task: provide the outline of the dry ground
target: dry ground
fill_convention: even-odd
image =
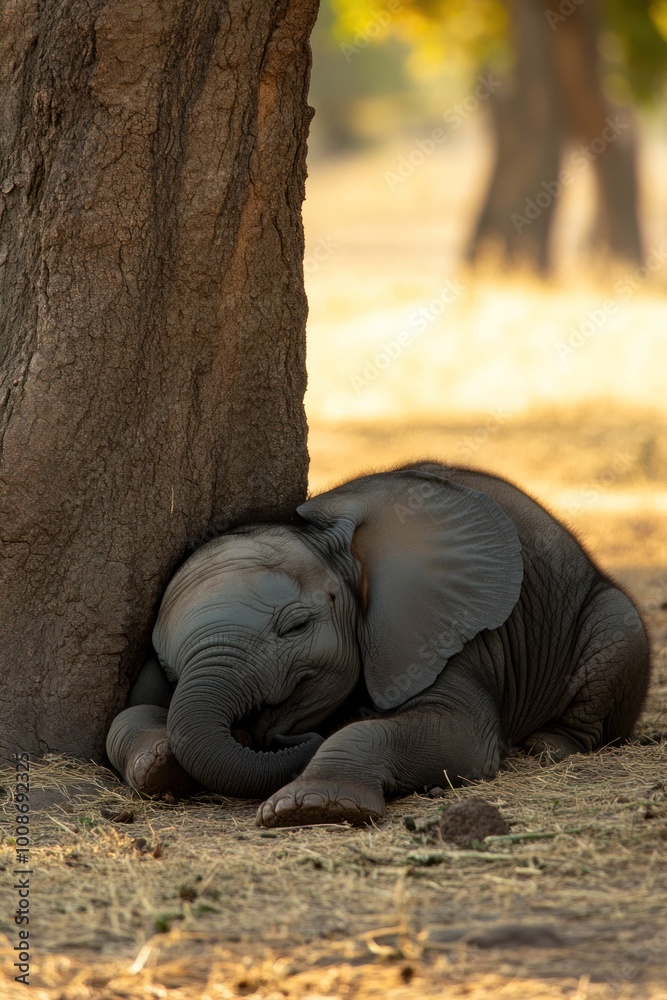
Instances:
[[[667,621],[667,538],[659,508],[660,484],[641,457],[660,426],[646,416],[610,427],[607,415],[589,413],[507,425],[480,447],[480,465],[489,464],[483,448],[492,447],[495,466],[522,481],[531,469],[552,505],[564,513],[602,476],[607,485],[573,517],[602,561],[633,587],[651,628],[657,660],[652,692],[640,730],[643,742],[546,767],[533,760],[515,757],[493,783],[448,793],[444,800],[415,795],[392,804],[386,820],[375,830],[340,827],[263,831],[254,826],[255,805],[212,797],[189,803],[144,803],[103,769],[56,758],[34,767],[32,802],[35,834],[31,851],[34,952],[32,995],[39,998],[224,998],[471,997],[667,998]],[[533,831],[545,837],[492,842],[475,851],[444,845],[426,827],[451,800],[482,796],[500,807],[515,835]],[[359,454],[380,464],[400,455],[405,441],[381,427],[316,428],[315,465],[323,482],[336,469],[345,476]],[[452,458],[452,448],[477,425],[420,427],[427,452]],[[488,929],[517,924],[556,931],[563,946],[549,948],[525,942],[511,929],[493,945]],[[3,904],[0,937],[6,996],[23,995],[11,982],[15,929]],[[11,805],[5,798],[1,855],[3,892],[10,887],[15,848],[9,840]],[[609,475],[619,443],[637,461],[617,479]],[[469,939],[482,931],[480,947]]]
[[[573,271],[552,284],[457,274],[454,263],[462,241],[462,216],[477,198],[460,180],[482,176],[488,165],[472,138],[436,155],[390,199],[382,173],[393,165],[394,151],[313,174],[307,207],[310,362],[311,482],[315,490],[361,471],[429,455],[492,469],[517,481],[574,525],[603,564],[631,588],[645,611],[656,653],[653,685],[637,744],[545,767],[535,760],[515,757],[494,781],[435,799],[415,795],[394,803],[378,828],[355,830],[343,826],[263,831],[254,826],[255,805],[216,798],[173,804],[142,802],[103,768],[60,759],[48,760],[33,769],[33,843],[31,849],[34,958],[31,995],[40,1000],[247,998],[311,1000],[384,997],[400,1000],[440,997],[595,1000],[667,998],[667,507],[664,373],[667,367],[665,264],[626,296],[618,282],[634,279],[632,272],[583,279]],[[439,842],[427,827],[450,802],[480,795],[498,805],[511,824],[512,838],[462,850]],[[13,983],[14,909],[11,780],[6,778],[1,820],[0,996],[25,996]],[[463,289],[384,367],[359,387],[366,366],[449,286]],[[608,300],[613,305],[570,354],[560,348]],[[561,221],[561,239],[572,241],[581,195],[574,190]],[[662,249],[664,206],[650,214],[649,242]],[[559,947],[545,947],[510,925],[557,933]]]

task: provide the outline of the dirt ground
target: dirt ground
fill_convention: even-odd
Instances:
[[[433,797],[414,795],[391,804],[385,821],[376,828],[334,826],[266,831],[254,826],[255,804],[207,796],[176,803],[142,801],[102,767],[56,758],[35,765],[32,774],[33,841],[30,852],[33,956],[30,994],[40,1000],[245,998],[423,998],[443,996],[477,998],[667,998],[667,546],[660,480],[645,442],[660,439],[660,418],[596,415],[590,412],[510,422],[479,443],[477,464],[501,469],[533,490],[576,525],[604,565],[633,589],[650,625],[655,655],[654,685],[634,744],[548,766],[523,757],[513,757],[494,781]],[[458,442],[480,433],[477,423],[406,428],[350,424],[313,426],[313,478],[320,483],[347,476],[360,455],[380,466],[414,450],[416,434],[427,453],[452,458]],[[465,845],[442,842],[436,828],[442,812],[454,802],[481,797],[498,806],[512,829],[508,837]],[[23,987],[12,982],[16,928],[4,900],[0,918],[0,996],[23,996]],[[1,868],[3,892],[12,884],[16,847],[11,840],[11,774],[3,777]],[[613,470],[620,448],[626,457],[624,468]]]

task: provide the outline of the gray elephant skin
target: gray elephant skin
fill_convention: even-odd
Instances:
[[[386,797],[493,777],[506,754],[519,747],[557,759],[628,739],[645,699],[650,669],[649,645],[642,619],[630,597],[598,568],[571,532],[534,500],[509,482],[480,471],[423,462],[359,478],[305,501],[290,524],[243,525],[205,544],[182,565],[167,587],[152,636],[159,663],[148,662],[131,693],[129,706],[114,720],[106,743],[109,758],[128,783],[141,792],[185,794],[200,785],[226,796],[262,799],[257,823],[270,826],[347,820],[356,824],[383,817]]]

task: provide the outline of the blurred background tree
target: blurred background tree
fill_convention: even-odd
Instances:
[[[543,272],[553,263],[550,239],[559,192],[575,173],[590,164],[595,176],[597,208],[590,234],[591,248],[639,264],[642,252],[638,207],[636,106],[649,107],[663,91],[667,66],[667,0],[437,0],[325,0],[313,39],[314,67],[311,100],[319,114],[315,155],[330,154],[379,141],[401,116],[415,137],[426,136],[433,120],[442,124],[442,101],[472,100],[480,77],[490,74],[494,82],[486,94],[494,136],[495,160],[485,195],[466,252],[473,260],[491,246],[508,262],[527,261]]]

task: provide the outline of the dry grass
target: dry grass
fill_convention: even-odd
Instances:
[[[517,756],[492,783],[452,792],[443,801],[415,795],[392,804],[380,827],[360,830],[341,826],[263,831],[254,826],[255,805],[214,797],[174,804],[143,802],[101,767],[53,758],[34,766],[32,798],[34,841],[31,849],[34,957],[31,995],[42,1000],[248,998],[311,1000],[388,997],[397,1000],[439,997],[594,1000],[667,998],[667,745],[657,735],[667,730],[667,499],[664,431],[667,306],[663,270],[640,287],[562,367],[553,349],[607,296],[618,276],[560,278],[552,285],[467,275],[463,292],[388,368],[357,392],[351,380],[454,275],[456,255],[476,192],[458,193],[456,176],[484,180],[477,135],[469,148],[457,147],[428,161],[421,184],[388,197],[382,174],[388,154],[312,177],[307,205],[308,253],[330,233],[339,246],[309,274],[312,486],[316,489],[364,470],[427,455],[489,468],[518,481],[576,526],[602,563],[632,588],[646,613],[654,641],[656,670],[641,731],[645,742],[548,766]],[[537,831],[549,838],[488,843],[482,850],[450,850],[425,829],[448,801],[480,795],[499,805],[515,833]],[[556,929],[564,947],[473,947],[465,938],[474,929],[517,923]],[[9,906],[0,910],[0,997],[26,995],[13,982],[15,931]],[[12,884],[11,802],[2,800],[1,891]],[[564,220],[575,218],[581,193],[573,192]],[[131,824],[109,818],[128,808],[135,815]],[[455,940],[437,940],[441,930],[459,929]]]
[[[543,768],[537,761],[516,757],[492,783],[450,793],[451,800],[482,794],[501,808],[516,833],[538,830],[552,838],[493,843],[482,850],[451,850],[420,828],[438,816],[443,801],[413,795],[392,805],[387,820],[377,829],[359,831],[341,826],[263,832],[253,826],[253,806],[219,799],[172,805],[139,801],[101,769],[56,759],[38,766],[34,773],[36,835],[32,852],[36,951],[32,991],[40,998],[187,997],[439,996],[446,986],[453,996],[510,996],[659,997],[667,972],[664,920],[667,834],[667,743],[625,747]],[[551,927],[563,936],[564,948],[509,947],[481,951],[460,941],[437,943],[437,930],[518,923]],[[99,811],[129,807],[136,813],[133,824],[115,824]],[[7,922],[4,972],[10,979],[13,933]],[[13,865],[13,847],[3,847],[3,865]],[[406,828],[406,816],[414,818],[417,833]],[[138,851],[139,836],[148,842]]]

